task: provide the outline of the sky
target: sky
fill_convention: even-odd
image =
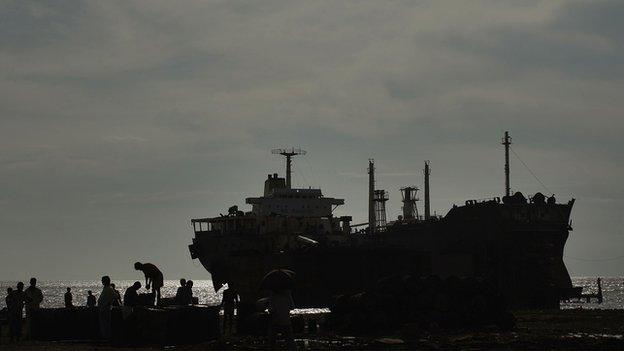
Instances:
[[[624,137],[624,1],[392,1],[251,1],[114,1],[0,1],[0,255],[0,280],[52,279],[96,279],[105,273],[116,279],[140,278],[131,265],[137,260],[158,263],[167,278],[208,279],[209,275],[187,252],[193,236],[189,218],[216,216],[233,204],[248,210],[244,198],[261,194],[267,173],[285,173],[283,160],[269,152],[273,148],[297,146],[309,153],[294,160],[294,186],[322,188],[324,195],[346,199],[337,215],[352,215],[355,222],[364,222],[367,214],[367,159],[376,159],[378,187],[389,191],[388,218],[400,215],[400,186],[423,184],[423,161],[430,160],[432,210],[441,215],[468,199],[500,196],[504,191],[502,132],[509,130],[512,137],[511,182],[513,191],[554,193],[561,202],[576,198],[564,260],[572,276],[621,276],[624,262]]]

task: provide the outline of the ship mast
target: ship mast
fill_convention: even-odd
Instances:
[[[509,150],[511,143],[511,139],[509,135],[508,131],[505,131],[504,137],[501,144],[505,146],[505,164],[504,168],[505,172],[505,196],[510,196],[510,171],[509,154]]]
[[[278,154],[286,157],[286,187],[291,190],[291,173],[292,173],[291,169],[292,159],[291,161],[292,156],[300,155],[304,155],[308,152],[299,148],[290,147],[292,148],[280,149],[274,149],[270,152],[273,154]]]
[[[424,174],[424,194],[425,220],[428,220],[430,217],[430,195],[429,178],[430,174],[429,161],[425,161],[425,167],[423,172]]]
[[[369,223],[369,232],[372,233],[375,231],[376,224],[375,207],[375,182],[374,171],[375,173],[374,160],[369,158],[369,165],[368,169],[369,179],[369,217],[368,215]]]

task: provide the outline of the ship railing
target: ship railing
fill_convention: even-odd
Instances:
[[[202,218],[198,219],[191,219],[191,224],[193,227],[195,233],[202,232],[208,232],[212,229],[211,228],[210,218]]]
[[[466,200],[465,204],[466,206],[471,205],[479,204],[480,203],[486,203],[490,202],[501,203],[501,198],[499,197],[492,197],[488,198],[484,198],[478,199]]]

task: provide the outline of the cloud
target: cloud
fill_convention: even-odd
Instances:
[[[60,242],[71,243],[72,225],[58,218],[82,218],[76,224],[91,230],[96,241],[110,232],[125,233],[133,224],[129,214],[172,231],[189,216],[216,214],[229,204],[242,201],[241,194],[256,194],[266,173],[283,169],[282,161],[267,154],[271,148],[299,144],[313,152],[307,156],[318,167],[316,181],[330,197],[334,191],[347,198],[355,217],[365,216],[366,160],[374,156],[383,168],[377,176],[387,190],[419,181],[421,160],[430,159],[435,170],[436,201],[486,195],[500,189],[499,135],[504,130],[511,130],[517,150],[562,196],[578,192],[586,197],[610,198],[606,190],[617,188],[624,171],[621,160],[624,100],[622,3],[616,1],[426,1],[258,2],[232,1],[30,1],[4,1],[0,5],[0,143],[1,204],[6,211],[2,218],[15,224],[6,230],[22,232],[24,243],[38,238],[28,223],[33,214],[58,224]],[[142,238],[155,236],[136,223],[136,232],[127,238],[130,246],[140,252]],[[515,166],[514,183],[534,191],[531,177]],[[109,218],[109,228],[91,228],[86,218]],[[589,228],[593,209],[579,214]],[[172,238],[161,234],[160,242],[175,245]],[[435,204],[441,212],[449,204],[441,201]],[[186,261],[174,260],[180,272]]]

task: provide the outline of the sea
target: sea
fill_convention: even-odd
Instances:
[[[91,290],[96,297],[101,292],[101,282],[94,280],[68,280],[48,281],[42,280],[37,282],[44,295],[43,308],[64,307],[64,296],[67,286],[71,288],[73,296],[73,302],[75,306],[86,305],[87,290]],[[624,309],[624,277],[602,277],[603,303],[599,304],[594,302],[589,303],[583,302],[563,303],[562,308],[616,309]],[[216,305],[220,304],[223,289],[215,293],[211,280],[193,280],[194,284],[193,290],[194,296],[199,298],[199,304]],[[594,293],[598,291],[596,277],[572,277],[573,286],[584,286],[583,293]],[[174,280],[166,280],[161,291],[163,297],[175,296],[180,281]],[[113,282],[122,295],[127,287],[131,286],[135,280],[119,280]],[[8,286],[15,288],[17,281],[0,281],[0,296],[5,297]],[[326,309],[301,309],[298,313],[305,313],[326,312]],[[4,301],[0,301],[0,308],[5,307]],[[28,279],[23,281],[26,287],[28,286]]]

